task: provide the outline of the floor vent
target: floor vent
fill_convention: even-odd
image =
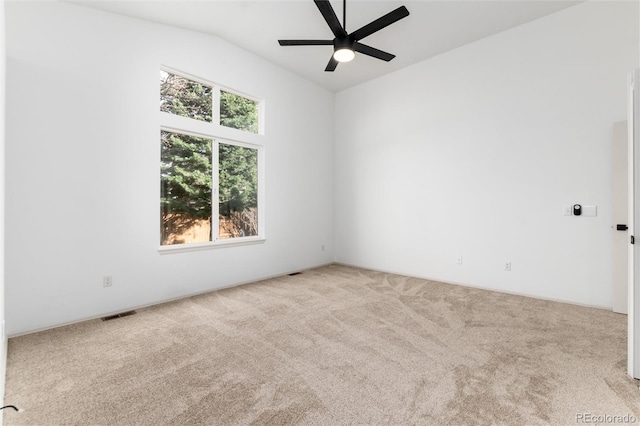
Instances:
[[[302,272],[295,272],[288,274],[288,276],[294,276],[302,274]]]
[[[104,317],[100,318],[104,321],[108,321],[113,320],[119,318],[130,316],[136,314],[136,311],[134,310],[130,311],[129,311]]]

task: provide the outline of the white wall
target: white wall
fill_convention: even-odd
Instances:
[[[609,308],[612,303],[612,211],[611,124],[626,119],[626,74],[638,64],[638,2],[595,2],[581,4],[457,49],[386,76],[336,94],[336,260],[343,263],[510,292]],[[598,217],[564,217],[563,206],[578,203],[598,206]],[[504,272],[504,263],[511,261],[512,272]],[[463,256],[463,265],[455,265],[456,256]]]
[[[6,372],[7,346],[7,338],[1,325],[5,320],[5,240],[4,236],[5,232],[5,90],[6,60],[5,6],[5,1],[0,1],[0,331],[0,370],[0,402],[4,402],[4,395]],[[3,417],[2,412],[0,412],[0,423]]]
[[[6,260],[7,334],[12,335],[297,270],[333,261],[333,140],[334,94],[217,38],[56,2],[14,2],[7,4],[7,127]],[[162,63],[266,100],[266,243],[255,245],[176,254],[159,254],[159,170],[158,71]],[[102,276],[113,274],[113,288],[102,288]]]

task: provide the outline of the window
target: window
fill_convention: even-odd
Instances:
[[[162,70],[160,74],[161,147],[160,170],[161,193],[160,198],[160,246],[183,247],[211,246],[222,243],[255,241],[263,238],[260,203],[261,198],[262,148],[258,135],[261,102],[220,88],[213,84],[202,82],[197,79]],[[219,118],[212,117],[219,110]]]
[[[160,71],[160,111],[208,122],[212,122],[212,88],[201,83],[164,71]]]
[[[258,108],[256,102],[238,95],[224,91],[220,91],[220,125],[228,127],[248,131],[254,133],[258,133]]]
[[[258,158],[258,153],[257,149],[222,143],[218,143],[218,170],[219,178],[218,182],[219,194],[219,238],[233,238],[258,235],[257,196],[258,188],[257,184]]]

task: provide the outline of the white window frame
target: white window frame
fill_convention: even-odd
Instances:
[[[262,243],[266,241],[265,226],[265,150],[263,138],[264,132],[264,100],[260,99],[175,69],[167,66],[159,66],[160,70],[198,82],[212,88],[212,122],[207,122],[160,111],[159,116],[159,130],[212,140],[212,241],[196,243],[165,245],[160,245],[158,250],[161,254],[191,251],[196,251],[224,247]],[[258,166],[258,192],[257,196],[258,214],[258,235],[242,237],[219,239],[219,166],[218,155],[220,143],[248,148],[257,150]],[[258,109],[258,133],[231,128],[220,125],[220,90],[238,95],[256,102]],[[159,223],[157,229],[161,229],[161,223]]]

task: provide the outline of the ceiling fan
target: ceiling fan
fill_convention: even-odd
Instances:
[[[339,62],[347,62],[352,60],[357,52],[385,61],[389,61],[396,56],[361,43],[359,41],[372,34],[409,15],[409,12],[405,6],[401,6],[355,31],[349,34],[346,30],[346,0],[343,0],[343,24],[341,25],[337,17],[333,8],[328,0],[313,0],[326,21],[335,37],[333,40],[277,40],[281,46],[300,46],[323,45],[334,45],[334,52],[324,71],[332,72],[335,70]]]

